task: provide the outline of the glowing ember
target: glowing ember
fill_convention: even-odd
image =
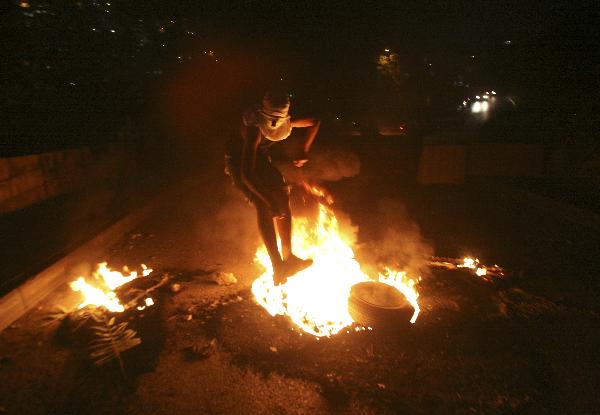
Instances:
[[[252,285],[252,291],[257,301],[261,305],[272,315],[286,315],[303,330],[318,337],[336,334],[345,327],[354,322],[348,311],[348,299],[351,288],[354,284],[372,279],[360,269],[360,264],[355,260],[350,236],[340,231],[337,219],[332,210],[320,203],[318,219],[313,225],[304,218],[295,219],[293,225],[293,244],[295,253],[301,257],[312,258],[315,264],[292,277],[282,286],[273,286],[271,262],[263,245],[257,250],[255,261],[266,270]],[[417,303],[418,294],[415,288],[415,281],[408,278],[404,272],[388,269],[378,276],[379,281],[395,287],[404,294],[415,310],[411,322],[415,322],[419,313],[419,307]]]
[[[134,271],[129,273],[129,275],[123,275],[121,272],[112,270],[108,267],[106,262],[101,262],[93,275],[94,279],[93,283],[88,282],[85,278],[80,276],[74,281],[69,284],[73,291],[81,292],[84,298],[77,308],[82,308],[86,306],[91,305],[98,307],[102,306],[113,312],[122,312],[126,309],[119,301],[114,290],[120,286],[133,280],[138,277],[138,273]],[[153,270],[148,268],[142,263],[142,276],[148,276]],[[146,307],[155,304],[151,298],[146,298],[145,301]],[[123,271],[129,272],[126,266]]]

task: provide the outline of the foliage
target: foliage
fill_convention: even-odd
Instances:
[[[92,315],[95,321],[100,324],[91,327],[94,337],[90,344],[89,349],[90,357],[95,365],[101,366],[113,360],[117,360],[122,373],[124,374],[124,365],[122,357],[122,353],[140,344],[141,340],[135,331],[129,328],[127,322],[116,323],[115,317],[108,318],[104,313],[100,315]]]

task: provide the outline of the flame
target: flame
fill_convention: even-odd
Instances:
[[[336,216],[330,208],[320,203],[318,219],[312,224],[305,218],[294,218],[293,227],[293,242],[294,252],[301,257],[314,259],[313,265],[290,278],[284,285],[274,286],[272,276],[272,266],[265,247],[261,246],[256,253],[255,261],[265,269],[264,273],[253,282],[252,291],[257,302],[272,315],[286,315],[304,331],[318,337],[333,335],[354,322],[348,311],[348,299],[351,288],[354,284],[372,279],[362,271],[351,247],[352,239],[340,231]],[[417,302],[418,294],[415,287],[416,282],[408,278],[406,273],[387,268],[384,273],[379,275],[378,280],[396,288],[404,294],[415,310],[411,322],[415,322],[419,313],[419,308]]]
[[[95,283],[91,284],[82,276],[71,282],[70,286],[73,291],[79,292],[83,295],[83,299],[77,308],[82,308],[86,306],[91,305],[98,307],[104,307],[113,312],[122,312],[126,309],[119,301],[114,290],[126,283],[138,278],[138,273],[134,271],[124,276],[121,272],[112,270],[108,267],[106,261],[98,264],[97,269],[93,274]],[[153,270],[142,264],[142,276],[148,276]],[[155,304],[151,298],[146,298],[145,301],[146,307]],[[125,273],[130,271],[124,266]]]
[[[328,205],[332,205],[334,202],[333,196],[323,188],[318,186],[309,184],[305,181],[302,181],[302,185],[305,190],[310,194],[318,198],[322,198]]]
[[[479,259],[475,258],[475,259],[469,257],[465,257],[463,260],[463,264],[460,264],[456,266],[459,268],[467,268],[475,270],[475,274],[480,277],[483,276],[487,275],[487,270],[485,266],[481,265]]]

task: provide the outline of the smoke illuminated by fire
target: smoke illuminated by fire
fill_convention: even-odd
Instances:
[[[82,308],[89,305],[100,307],[102,306],[113,312],[123,312],[125,309],[124,305],[120,303],[114,290],[119,287],[135,279],[140,275],[135,271],[130,272],[129,275],[124,275],[118,271],[112,270],[108,267],[106,262],[101,262],[93,275],[94,281],[91,283],[81,276],[69,284],[73,291],[79,292],[83,295],[83,299],[77,308]],[[153,270],[148,268],[142,263],[142,276],[148,276]],[[146,306],[151,306],[154,301],[150,298],[146,298],[145,301]],[[129,272],[126,266],[124,271]]]
[[[257,251],[255,261],[265,269],[264,273],[253,282],[252,291],[257,301],[261,305],[272,315],[286,315],[304,331],[319,337],[333,335],[354,322],[348,311],[348,299],[352,285],[362,282],[375,279],[394,287],[404,294],[415,310],[411,322],[415,322],[419,313],[418,298],[414,280],[407,277],[406,273],[388,268],[376,278],[371,278],[362,271],[351,247],[352,238],[341,231],[336,217],[333,211],[323,204],[319,204],[319,214],[315,223],[311,223],[305,218],[294,219],[292,244],[295,254],[303,258],[312,258],[314,262],[312,266],[291,277],[284,285],[274,286],[272,276],[272,266],[265,247],[261,246]]]

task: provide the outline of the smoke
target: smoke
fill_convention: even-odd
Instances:
[[[390,266],[407,271],[409,276],[425,275],[428,271],[427,262],[433,253],[433,247],[423,238],[418,224],[411,219],[404,204],[396,200],[385,198],[375,203],[374,209],[368,211],[367,223],[362,224],[359,234],[360,243],[356,252],[358,261],[370,268],[370,274],[381,269],[386,266]]]
[[[360,158],[355,154],[347,150],[339,148],[316,148],[310,154],[309,162],[301,168],[297,168],[290,163],[279,163],[277,166],[289,183],[299,183],[306,181],[311,183],[330,182],[334,182],[346,178],[354,177],[359,174],[361,166]]]

